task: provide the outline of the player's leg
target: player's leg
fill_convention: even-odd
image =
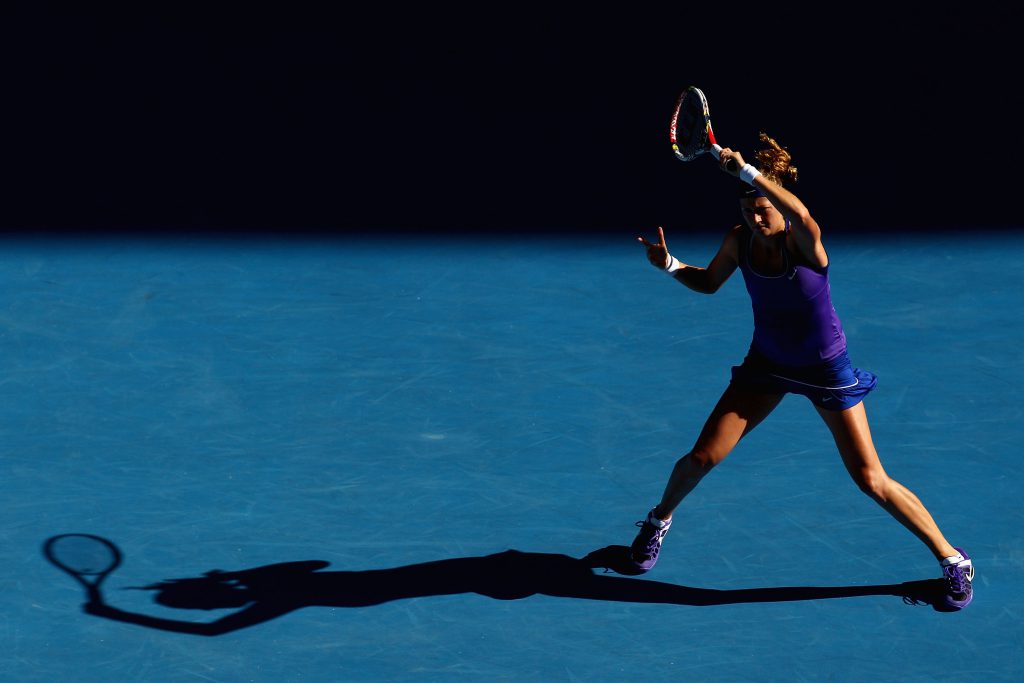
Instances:
[[[692,450],[677,461],[670,476],[660,502],[649,514],[647,519],[638,523],[640,530],[631,546],[631,558],[637,570],[646,572],[656,563],[662,541],[671,523],[672,514],[681,502],[711,470],[727,456],[741,439],[766,417],[781,401],[783,394],[755,393],[738,388],[735,384],[730,384],[708,418]]]
[[[736,384],[731,384],[723,394],[707,420],[692,450],[678,460],[671,474],[660,502],[654,509],[655,516],[664,521],[670,520],[675,509],[706,475],[729,454],[741,439],[769,415],[782,399],[783,394],[754,393],[737,388]]]
[[[926,508],[914,494],[889,476],[884,469],[873,444],[863,401],[850,408],[840,411],[832,411],[816,408],[832,433],[845,466],[855,482],[862,491],[877,502],[928,546],[938,559],[954,555],[954,549],[943,536]]]
[[[818,407],[818,411],[832,433],[845,466],[859,488],[926,544],[942,565],[954,596],[950,606],[961,607],[970,602],[973,568],[969,558],[946,540],[929,512],[915,494],[889,476],[883,468],[872,440],[864,403],[860,403],[841,411],[831,411]]]

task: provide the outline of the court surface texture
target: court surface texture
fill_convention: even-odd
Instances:
[[[846,330],[852,362],[880,378],[866,405],[876,446],[890,475],[919,495],[951,542],[968,550],[977,565],[974,603],[958,614],[938,611],[931,600],[939,566],[924,546],[851,483],[822,420],[804,398],[791,395],[683,502],[655,570],[638,578],[606,570],[660,495],[674,461],[688,449],[751,341],[751,308],[738,273],[714,297],[694,294],[649,266],[633,233],[596,239],[498,238],[7,238],[0,252],[2,499],[0,678],[5,681],[865,681],[1018,681],[1024,679],[1024,480],[1021,388],[1024,383],[1024,235],[965,231],[954,235],[876,235],[827,239],[833,299]],[[104,599],[123,619],[86,614],[84,589],[40,552],[47,539],[65,533],[96,534],[116,544],[125,559],[102,585]],[[673,253],[690,263],[708,263],[720,238],[668,234]],[[201,586],[176,607],[156,602],[159,586]],[[222,597],[246,591],[238,573],[264,586],[230,606]]]

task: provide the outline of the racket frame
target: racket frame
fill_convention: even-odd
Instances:
[[[705,153],[710,152],[716,160],[720,158],[721,146],[717,144],[712,126],[707,99],[703,92],[695,86],[691,85],[682,92],[677,99],[670,122],[669,138],[675,156],[682,161],[690,161]],[[703,129],[702,134],[705,139],[703,144],[693,154],[686,154],[679,148],[677,132],[678,120],[683,104],[691,97],[697,98],[703,121]]]
[[[44,556],[54,565],[77,580],[90,594],[98,589],[101,582],[122,563],[122,554],[115,544],[104,538],[90,534],[74,533],[68,533],[55,536],[50,538],[45,542],[43,550]],[[113,561],[104,571],[84,573],[77,571],[60,561],[56,556],[55,547],[58,542],[69,537],[85,538],[103,545],[110,551]]]

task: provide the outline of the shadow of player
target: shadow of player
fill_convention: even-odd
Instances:
[[[237,609],[231,614],[207,623],[162,618],[129,612],[109,605],[98,591],[83,608],[90,614],[132,624],[181,633],[214,636],[253,626],[305,607],[318,606],[358,608],[418,597],[473,593],[501,600],[516,600],[539,594],[550,596],[591,600],[695,606],[816,600],[883,595],[900,597],[908,604],[931,605],[938,610],[943,589],[940,578],[886,585],[834,587],[787,587],[722,590],[699,588],[611,575],[610,570],[628,574],[625,546],[609,546],[579,559],[560,554],[534,553],[511,550],[487,556],[449,559],[385,569],[358,571],[323,571],[330,563],[317,560],[280,563],[237,571],[213,570],[199,577],[168,580],[143,588],[155,591],[155,601],[161,605],[192,610]]]

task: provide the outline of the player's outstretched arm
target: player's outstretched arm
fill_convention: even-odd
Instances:
[[[217,636],[268,621],[293,610],[293,607],[255,603],[243,609],[212,622],[195,622],[162,618],[130,612],[110,606],[95,595],[83,607],[85,613],[117,621],[166,631],[206,636]]]

